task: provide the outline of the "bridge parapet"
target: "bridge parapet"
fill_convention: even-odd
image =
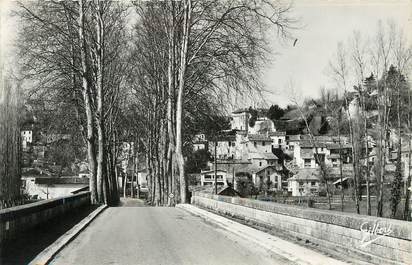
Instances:
[[[347,255],[355,255],[366,261],[385,264],[408,264],[412,258],[412,223],[404,221],[332,211],[294,206],[243,198],[224,196],[195,192],[192,197],[192,204],[220,214],[226,215],[247,221],[263,226],[286,236],[300,239],[304,242],[310,242],[318,245],[322,248]]]
[[[0,210],[0,244],[7,239],[11,239],[17,235],[35,226],[45,222],[55,217],[66,214],[74,209],[84,206],[90,205],[90,193],[89,191],[59,198],[41,201]]]

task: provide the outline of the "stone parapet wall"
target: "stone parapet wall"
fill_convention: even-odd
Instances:
[[[286,205],[270,202],[265,202],[249,199],[235,197],[219,196],[197,192],[192,195],[192,204],[208,209],[218,213],[254,222],[285,234],[321,245],[322,247],[350,255],[355,254],[367,261],[385,264],[409,264],[412,259],[412,223],[404,221],[347,213]],[[373,231],[369,234],[366,230]]]
[[[11,239],[15,236],[35,226],[45,222],[55,217],[63,215],[75,209],[85,206],[90,205],[90,192],[84,192],[77,194],[59,198],[41,201],[15,207],[0,210],[0,244],[7,239]]]

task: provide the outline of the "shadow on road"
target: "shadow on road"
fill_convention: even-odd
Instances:
[[[39,225],[27,231],[23,232],[15,238],[3,243],[0,247],[0,265],[22,265],[27,264],[37,255],[84,218],[97,208],[96,206],[89,206],[78,209],[59,217],[57,217],[45,223]]]

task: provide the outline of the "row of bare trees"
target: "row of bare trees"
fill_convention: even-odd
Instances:
[[[73,124],[81,130],[87,149],[87,156],[89,164],[91,197],[93,203],[101,203],[114,204],[118,202],[118,186],[117,182],[116,157],[119,146],[118,136],[121,129],[116,126],[125,97],[124,93],[129,64],[127,53],[126,27],[127,7],[119,2],[105,1],[52,1],[24,2],[20,3],[17,14],[22,23],[18,42],[20,54],[22,61],[21,74],[24,79],[31,82],[29,92],[29,97],[38,97],[52,105],[63,101],[70,107],[66,111],[71,113],[77,124]]]
[[[370,216],[372,211],[371,200],[371,186],[373,182],[376,190],[376,216],[383,216],[385,199],[389,197],[391,217],[396,217],[402,193],[406,195],[403,213],[404,220],[410,218],[409,209],[410,190],[402,188],[410,186],[411,177],[410,168],[410,163],[402,165],[401,157],[407,152],[409,158],[411,154],[410,142],[411,138],[410,120],[412,111],[409,101],[411,90],[408,79],[408,75],[411,68],[412,50],[401,30],[392,21],[385,24],[379,22],[376,34],[369,36],[356,31],[346,44],[339,43],[335,57],[330,64],[330,72],[337,85],[336,93],[343,99],[347,117],[352,151],[354,179],[354,195],[356,210],[360,214],[360,200],[362,200],[362,186],[365,186],[366,198],[366,213]],[[393,178],[388,178],[388,165],[391,155],[396,150],[395,172]],[[404,165],[408,168],[406,177],[404,173]],[[403,139],[407,139],[407,143],[402,143]]]
[[[224,102],[230,102],[233,96],[243,92],[260,91],[259,72],[269,55],[267,32],[273,28],[281,39],[288,37],[296,22],[290,14],[291,6],[280,2],[264,1],[220,1],[216,0],[200,1],[189,0],[179,1],[138,1],[128,4],[115,1],[41,1],[20,3],[17,13],[22,23],[18,42],[22,63],[21,76],[30,83],[29,95],[46,101],[52,105],[63,101],[75,118],[75,126],[81,130],[87,150],[90,174],[90,187],[93,203],[116,203],[118,199],[117,170],[119,147],[122,141],[134,142],[135,151],[145,153],[148,172],[149,200],[156,205],[174,204],[172,193],[178,201],[187,202],[187,193],[185,167],[185,149],[201,119],[208,119],[222,110]]]
[[[266,30],[277,29],[280,38],[286,38],[296,22],[290,16],[290,6],[270,1],[221,1],[213,0],[203,1],[185,0],[156,2],[135,3],[134,7],[138,17],[133,30],[133,73],[129,81],[134,97],[129,103],[130,110],[136,114],[132,116],[137,139],[141,143],[147,156],[149,199],[155,205],[172,204],[176,201],[187,202],[187,190],[185,168],[185,150],[193,135],[194,129],[200,120],[217,114],[225,108],[221,106],[237,93],[261,90],[259,72],[268,54]]]

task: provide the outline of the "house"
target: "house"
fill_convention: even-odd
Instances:
[[[248,131],[249,124],[249,120],[250,114],[248,109],[240,109],[233,111],[231,117],[231,129],[233,130]]]
[[[32,144],[33,142],[33,131],[32,129],[27,127],[28,128],[25,128],[21,129],[21,136],[22,146],[23,150],[26,150],[28,146],[28,144]]]
[[[279,190],[279,191],[283,190],[283,187],[282,182],[283,176],[280,172],[278,167],[273,165],[269,165],[267,166],[262,168],[253,173],[252,177],[254,185],[258,187],[263,183],[268,181],[268,179],[271,183],[271,185],[270,190]]]
[[[351,163],[351,153],[352,147],[348,144],[339,144],[327,142],[325,140],[321,141],[315,138],[313,144],[311,140],[302,140],[294,144],[294,154],[293,154],[296,165],[300,168],[314,168],[318,167],[317,162],[315,158],[316,153],[319,157],[318,159],[323,162],[328,166],[333,167],[339,167],[339,163],[347,164]],[[342,156],[342,161],[340,161],[340,156],[339,151]]]
[[[236,136],[234,135],[222,135],[224,136],[219,136],[216,138],[216,142],[211,142],[208,147],[209,148],[209,152],[214,156],[215,152],[215,143],[216,145],[216,153],[217,159],[233,159],[235,158],[236,142]]]
[[[269,119],[266,117],[258,117],[256,121],[255,122],[254,126],[248,126],[248,134],[264,134],[271,133],[276,131],[273,121]]]
[[[252,164],[259,168],[269,166],[269,165],[274,166],[278,165],[278,158],[272,153],[249,153],[248,160],[250,160]]]
[[[237,138],[238,145],[236,149],[235,150],[235,158],[238,159],[243,159],[248,158],[249,154],[252,153],[272,153],[272,139],[266,135],[254,134],[250,134],[243,136],[239,135]]]
[[[286,135],[285,138],[286,143],[284,148],[292,153],[294,152],[294,148],[296,144],[300,142],[301,138],[301,135],[300,134],[296,135]]]
[[[25,193],[32,197],[39,199],[51,199],[69,195],[76,191],[80,189],[84,189],[89,186],[89,178],[67,177],[61,177],[39,176],[26,176],[22,175],[22,185]]]
[[[206,151],[208,148],[208,142],[206,138],[205,134],[196,134],[193,140],[193,149],[194,151],[201,150],[205,149]]]
[[[299,170],[297,174],[292,177],[288,179],[288,191],[294,196],[301,196],[318,195],[321,185],[320,177],[319,174],[319,170],[314,168],[305,168]]]
[[[141,188],[146,189],[148,187],[147,180],[148,170],[146,168],[142,168],[144,169],[137,170],[137,182],[140,186]]]
[[[200,180],[201,186],[214,185],[215,181],[215,174],[214,170],[204,170],[206,171],[201,171],[200,176]],[[219,168],[218,168],[216,172],[216,177],[217,175],[216,181],[217,179],[217,185],[220,186],[227,185],[228,177],[227,171],[223,169]]]
[[[323,162],[325,162],[326,156],[330,155],[330,150],[327,149],[325,143],[316,143],[316,145],[317,151],[311,142],[303,140],[298,143],[294,146],[294,158],[296,165],[300,168],[315,168],[318,166],[315,159],[316,151],[319,156],[319,160]]]
[[[286,150],[286,132],[282,131],[276,131],[278,132],[273,132],[269,133],[269,136],[272,140],[272,149],[277,149]]]

